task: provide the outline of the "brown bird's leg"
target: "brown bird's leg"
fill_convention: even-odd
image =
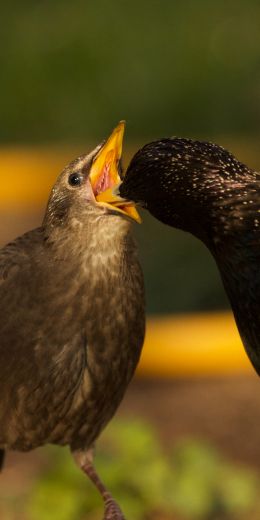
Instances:
[[[126,520],[122,512],[118,505],[113,498],[100,479],[92,463],[87,461],[81,468],[88,476],[93,483],[99,491],[104,501],[105,507],[104,516],[104,520]]]
[[[81,452],[73,453],[74,457],[82,470],[90,479],[96,487],[100,493],[104,501],[105,507],[103,520],[126,520],[120,508],[110,493],[102,482],[97,473],[94,467],[93,462],[93,452],[94,451],[90,450],[84,454]]]

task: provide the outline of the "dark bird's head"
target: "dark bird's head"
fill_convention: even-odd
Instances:
[[[118,216],[124,219],[140,221],[139,216],[135,208],[134,204],[125,203],[121,198],[112,194],[112,188],[120,182],[120,164],[122,152],[122,144],[125,124],[121,121],[106,142],[99,145],[90,153],[79,157],[70,163],[63,171],[57,180],[52,190],[48,204],[44,221],[44,225],[47,230],[65,228],[69,226],[81,227],[86,228],[87,225],[93,227],[97,221],[105,217]]]
[[[181,138],[165,138],[148,144],[138,151],[131,161],[119,190],[121,196],[139,203],[148,210],[154,216],[166,224],[183,229],[192,233],[207,243],[216,235],[228,233],[231,226],[240,225],[244,217],[244,204],[250,203],[253,188],[250,183],[253,183],[258,175],[237,160],[227,151],[221,147],[212,143],[195,141]]]

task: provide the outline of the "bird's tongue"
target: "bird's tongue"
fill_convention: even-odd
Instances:
[[[105,205],[111,206],[118,211],[129,216],[138,222],[140,222],[140,217],[133,203],[129,203],[127,202],[119,196],[113,193],[113,189],[121,183],[121,181],[118,170],[120,160],[122,153],[122,147],[125,124],[122,120],[114,130],[109,138],[102,147],[95,158],[93,162],[89,176],[95,198],[98,203]]]
[[[98,168],[97,171],[96,177],[93,181],[92,188],[97,201],[100,201],[99,197],[101,193],[105,192],[106,190],[115,186],[119,181],[120,183],[120,178],[117,171],[117,164],[118,160],[116,158],[115,150],[110,150],[103,156],[102,152],[102,159],[103,159],[100,170],[100,172]]]

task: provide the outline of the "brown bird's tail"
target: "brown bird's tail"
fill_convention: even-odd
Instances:
[[[5,454],[5,450],[1,449],[0,450],[0,472],[2,471],[4,464]]]

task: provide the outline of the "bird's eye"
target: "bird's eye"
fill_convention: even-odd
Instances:
[[[80,173],[73,173],[71,174],[70,175],[68,181],[71,186],[75,187],[79,187],[82,183],[83,179]]]

